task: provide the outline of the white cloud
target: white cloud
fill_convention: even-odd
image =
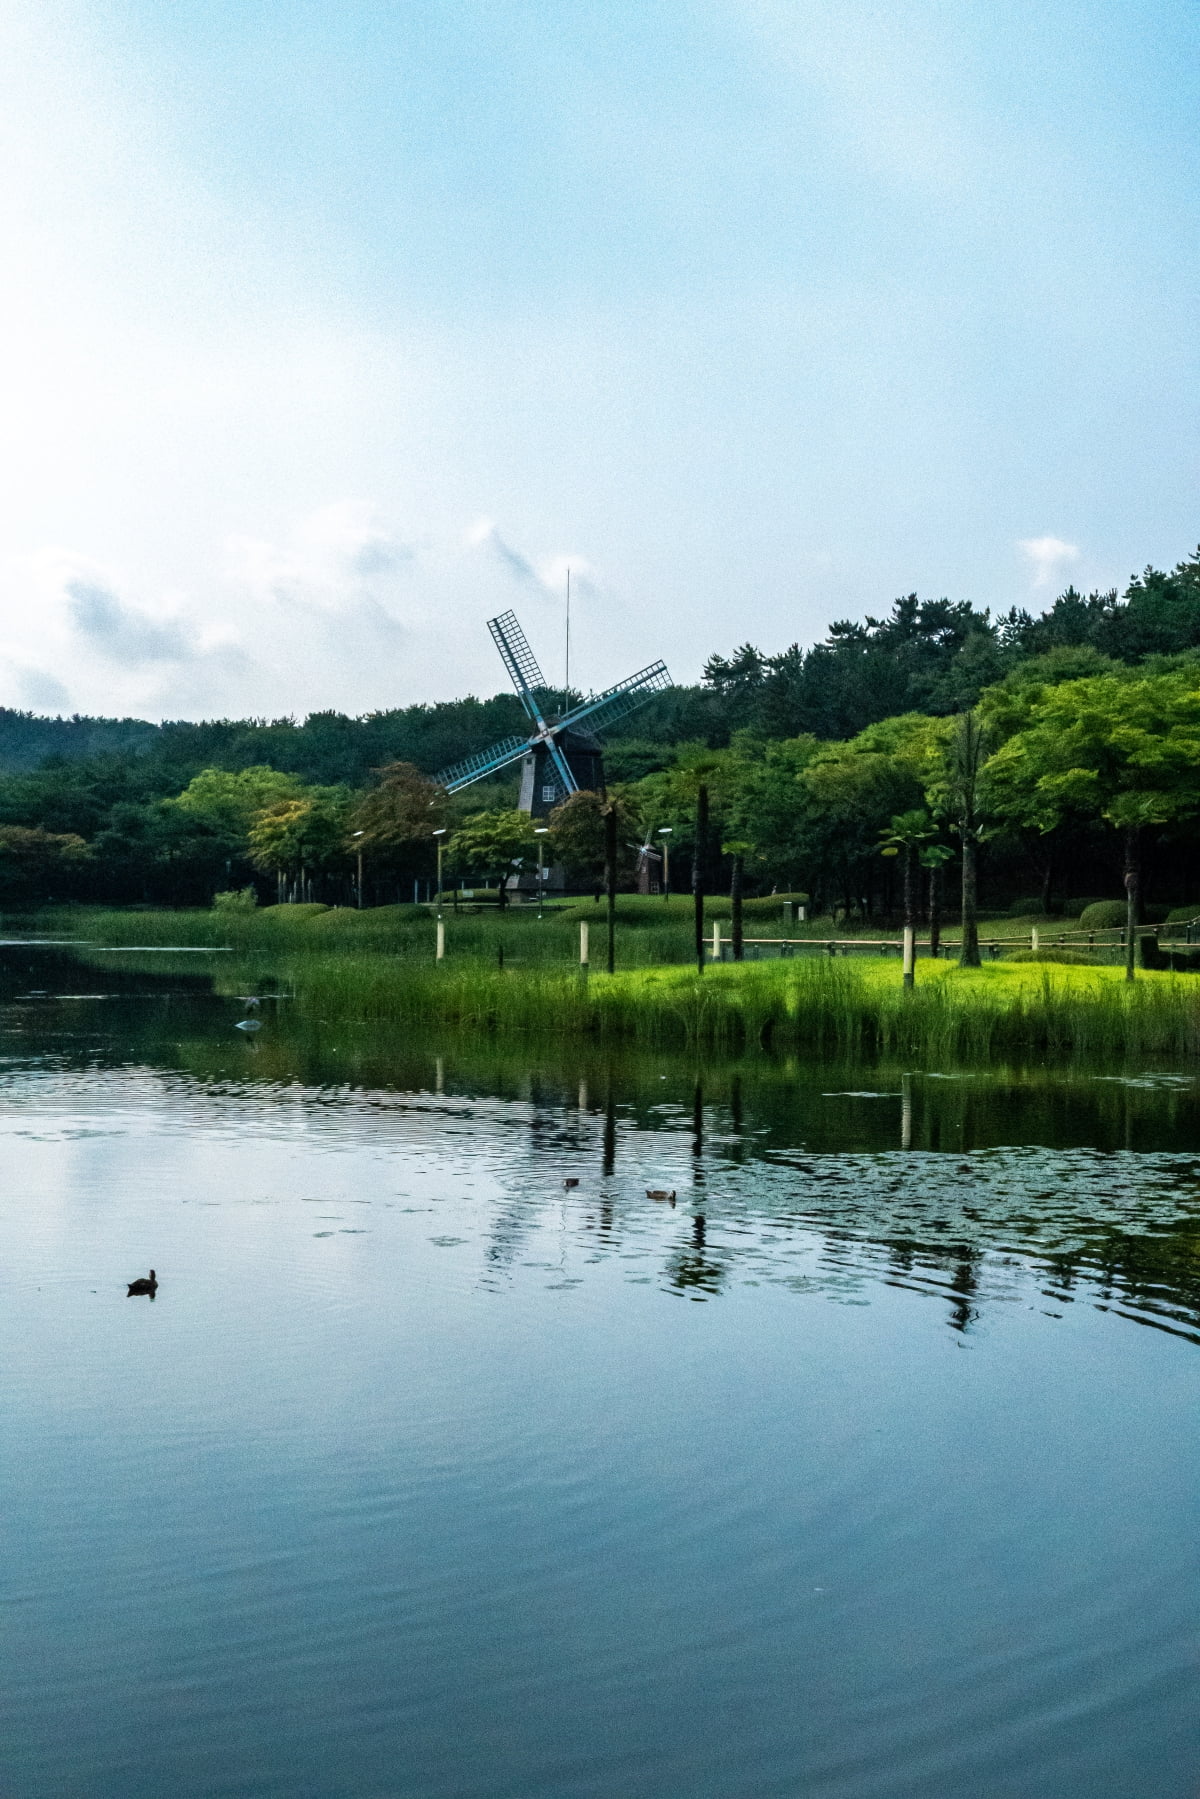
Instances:
[[[1078,561],[1082,555],[1078,547],[1051,534],[1035,538],[1019,540],[1018,547],[1034,568],[1033,586],[1038,587],[1051,586],[1065,566]]]

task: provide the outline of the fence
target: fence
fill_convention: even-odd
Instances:
[[[1088,931],[1076,929],[1048,932],[1040,927],[1031,927],[1028,935],[1000,937],[981,934],[978,942],[982,958],[998,961],[1005,952],[1030,951],[1035,955],[1042,950],[1061,948],[1083,950],[1097,960],[1119,965],[1125,958],[1125,930],[1121,927]],[[903,956],[903,938],[745,937],[743,941],[745,960],[790,958],[797,955],[852,956]],[[1159,945],[1184,947],[1200,941],[1200,917],[1186,921],[1136,927],[1137,937],[1152,937]],[[732,961],[732,940],[724,934],[720,922],[713,927],[709,952],[712,961]],[[961,938],[942,937],[937,955],[947,959],[960,953]],[[929,939],[915,941],[916,956],[928,958],[933,954]]]

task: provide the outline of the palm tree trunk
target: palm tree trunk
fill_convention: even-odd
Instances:
[[[1125,866],[1124,880],[1127,902],[1126,919],[1125,966],[1125,979],[1132,982],[1135,978],[1136,928],[1139,919],[1140,885],[1140,833],[1138,827],[1128,827],[1124,834]]]
[[[617,816],[615,806],[610,803],[605,810],[605,873],[607,896],[607,970],[610,975],[615,971],[615,914],[617,871]]]
[[[936,865],[930,868],[929,879],[929,902],[928,906],[930,945],[930,956],[935,959],[939,956],[940,944],[942,885],[942,872],[940,866]]]
[[[978,935],[977,904],[977,841],[969,831],[964,830],[962,836],[962,936],[959,966],[976,968],[981,965]]]
[[[707,852],[708,820],[708,787],[702,784],[698,789],[695,822],[695,839],[692,876],[694,911],[695,950],[698,974],[704,972],[704,871]]]
[[[743,912],[743,880],[744,856],[735,852],[732,862],[731,892],[732,936],[732,957],[735,962],[741,962],[744,957]]]

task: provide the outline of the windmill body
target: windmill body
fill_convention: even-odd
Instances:
[[[617,721],[672,684],[665,664],[659,660],[599,695],[591,695],[554,720],[547,720],[540,699],[548,687],[515,615],[511,611],[489,620],[489,628],[532,726],[528,736],[508,738],[441,771],[436,779],[450,793],[521,762],[520,809],[536,817],[546,815],[573,793],[581,790],[604,791],[602,745],[595,733]]]
[[[539,744],[523,758],[518,808],[536,818],[544,817],[568,797],[556,762],[544,745]],[[575,790],[604,791],[602,746],[599,739],[591,733],[576,729],[558,728],[557,746],[575,782]]]

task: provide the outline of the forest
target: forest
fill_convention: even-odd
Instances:
[[[708,890],[727,884],[735,861],[748,892],[806,891],[820,908],[872,919],[896,914],[906,881],[946,885],[964,854],[977,866],[985,906],[1056,913],[1122,894],[1131,874],[1143,906],[1184,904],[1200,896],[1200,550],[1169,572],[1148,569],[1122,592],[1065,592],[1040,616],[1015,608],[995,618],[965,602],[900,597],[883,617],[834,621],[821,643],[769,653],[751,644],[707,661],[701,683],[661,694],[606,738],[607,797],[619,818],[620,883],[633,885],[639,845],[669,833],[675,888],[690,884],[697,796],[703,788],[711,816],[701,851]],[[246,905],[286,896],[354,903],[360,866],[366,903],[386,903],[424,891],[435,867],[435,831],[443,830],[448,873],[482,885],[537,859],[531,822],[515,810],[516,780],[499,778],[447,797],[430,779],[440,767],[523,728],[515,694],[364,714],[314,713],[303,719],[149,723],[138,719],[48,718],[0,709],[0,903],[14,909],[74,900],[120,905],[195,905],[236,893]],[[579,888],[595,883],[603,858],[602,797],[578,794],[552,818],[547,854]]]

